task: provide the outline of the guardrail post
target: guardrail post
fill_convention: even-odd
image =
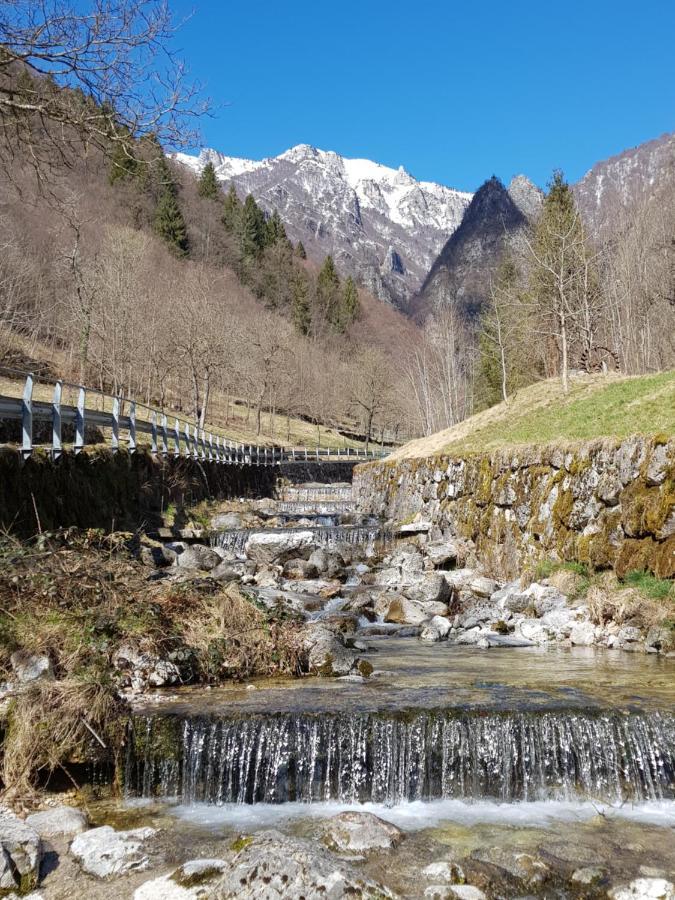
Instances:
[[[197,425],[193,425],[193,458],[197,461],[199,458],[199,438],[198,429]]]
[[[157,413],[153,409],[151,419],[151,452],[153,455],[157,455],[158,446],[158,442]]]
[[[211,432],[208,435],[208,442],[207,446],[208,452],[208,458],[209,462],[213,462],[214,457],[213,452],[213,438]]]
[[[120,398],[116,396],[113,400],[112,411],[112,429],[111,446],[113,451],[116,452],[119,447],[119,427],[120,405]]]
[[[133,400],[130,402],[129,419],[129,436],[128,445],[129,453],[133,454],[136,450],[136,404]]]
[[[74,453],[78,454],[84,449],[85,443],[85,410],[86,392],[84,387],[80,385],[78,396],[75,426],[75,436]]]
[[[34,382],[34,376],[31,372],[26,378],[22,401],[22,458],[27,459],[32,454],[33,416],[32,397]]]
[[[163,412],[162,417],[161,432],[161,436],[162,456],[166,458],[168,455],[168,427],[167,416]]]
[[[191,457],[191,442],[190,427],[188,423],[184,423],[184,435],[186,447],[186,457]]]
[[[217,463],[221,463],[221,453],[220,440],[220,436],[216,435],[215,445],[216,461]]]
[[[52,421],[52,459],[58,459],[62,453],[62,432],[61,409],[62,387],[62,383],[59,379],[55,384],[53,396]]]
[[[174,433],[174,457],[180,457],[180,441],[181,437],[180,428],[180,424],[178,418],[175,418]]]

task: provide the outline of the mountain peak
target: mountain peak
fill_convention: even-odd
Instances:
[[[277,209],[292,240],[301,240],[309,256],[319,261],[330,252],[342,274],[354,276],[383,300],[405,308],[411,296],[417,291],[439,250],[458,225],[472,195],[435,183],[418,181],[402,166],[392,168],[365,158],[351,158],[307,144],[298,144],[279,155],[259,161],[227,156],[215,150],[205,149],[196,157],[175,153],[175,158],[198,174],[208,162],[213,162],[218,180],[233,184],[240,194],[251,193],[267,213]]]

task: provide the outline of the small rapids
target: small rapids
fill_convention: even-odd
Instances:
[[[377,542],[388,542],[388,535],[377,525],[347,525],[343,526],[311,526],[294,528],[274,529],[239,529],[224,531],[212,536],[211,544],[242,555],[247,541],[252,533],[291,533],[295,531],[312,531],[317,546],[331,549],[336,547],[340,544],[363,545],[367,552],[372,552]]]
[[[336,516],[340,514],[352,511],[354,507],[353,503],[349,501],[332,501],[327,500],[323,501],[304,502],[296,501],[277,501],[276,508],[281,514],[309,515],[307,516],[315,515]]]
[[[656,712],[622,714],[618,712],[473,713],[452,711],[401,714],[273,715],[237,719],[166,716],[138,716],[130,735],[125,772],[125,790],[128,797],[166,797],[183,803],[236,804],[303,802],[377,803],[386,805],[443,799],[503,802],[594,799],[607,802],[664,800],[675,797],[675,716]]]
[[[332,484],[323,485],[317,484],[315,485],[305,485],[294,487],[288,487],[283,490],[281,494],[281,501],[292,502],[304,502],[309,503],[330,501],[335,502],[343,501],[346,502],[351,502],[353,498],[352,489],[351,485],[341,484]]]

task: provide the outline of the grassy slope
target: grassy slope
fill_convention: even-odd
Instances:
[[[588,376],[573,380],[569,395],[563,394],[558,380],[550,380],[533,385],[517,393],[508,404],[502,403],[475,415],[454,427],[407,444],[392,455],[394,459],[449,453],[473,452],[517,445],[585,440],[606,436],[624,437],[634,433],[675,435],[675,370],[654,375],[637,377],[607,376]]]

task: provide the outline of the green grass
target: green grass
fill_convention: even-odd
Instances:
[[[623,583],[628,586],[633,587],[645,596],[653,600],[658,601],[675,600],[675,583],[671,580],[659,578],[645,571],[635,571],[627,574],[623,580]]]
[[[481,412],[445,431],[409,443],[393,454],[394,458],[425,456],[437,454],[491,451],[519,445],[574,442],[604,437],[624,438],[633,434],[660,435],[664,440],[675,435],[675,369],[654,375],[630,377],[616,375],[579,377],[572,380],[569,393],[565,395],[557,378],[532,385],[520,391],[506,403],[502,403]]]

